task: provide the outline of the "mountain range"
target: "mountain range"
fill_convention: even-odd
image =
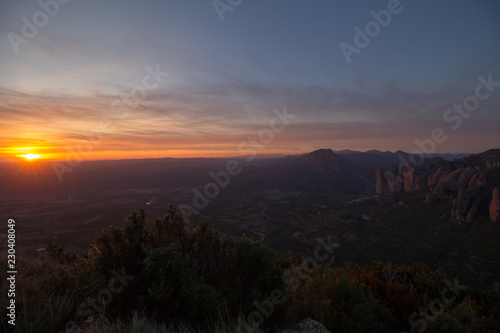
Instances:
[[[401,151],[394,152],[383,152],[375,150],[364,152],[347,150],[335,151],[328,149],[320,149],[309,153],[298,155],[263,157],[251,160],[244,157],[230,158],[169,158],[126,160],[86,161],[57,177],[53,163],[41,161],[27,164],[9,163],[0,163],[0,180],[3,190],[0,196],[45,196],[51,194],[60,194],[67,195],[84,191],[102,191],[144,188],[162,188],[175,189],[201,186],[213,180],[208,173],[224,169],[228,161],[236,160],[242,168],[242,172],[232,179],[227,191],[247,192],[262,189],[275,189],[285,191],[299,191],[321,195],[350,195],[374,193],[376,188],[375,168],[379,166],[387,169],[401,160],[409,158],[409,154]],[[434,156],[447,160],[462,158],[464,154],[447,154]]]

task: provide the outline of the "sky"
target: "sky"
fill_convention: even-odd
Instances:
[[[5,161],[27,153],[47,159],[64,159],[75,153],[83,159],[103,159],[238,156],[254,149],[261,154],[299,154],[321,148],[442,153],[477,153],[500,146],[500,1],[427,0],[349,1],[248,0],[184,1],[76,0],[0,1],[0,158]]]

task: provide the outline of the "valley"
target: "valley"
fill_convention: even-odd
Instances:
[[[223,188],[196,214],[189,216],[191,227],[207,219],[220,233],[236,237],[247,236],[286,255],[289,251],[300,256],[311,257],[320,237],[328,237],[340,246],[332,253],[335,263],[369,264],[373,261],[390,261],[395,264],[426,264],[435,269],[441,268],[472,285],[481,286],[500,280],[500,261],[497,254],[500,242],[500,224],[489,221],[487,214],[480,212],[471,223],[451,217],[452,201],[442,198],[426,204],[427,189],[394,193],[390,196],[374,193],[376,164],[390,165],[398,157],[384,153],[359,153],[356,161],[353,152],[341,154],[326,150],[319,150],[304,157],[300,156],[257,160],[251,163],[240,159],[243,171],[232,178],[227,187]],[[30,252],[39,251],[43,256],[43,249],[50,245],[59,246],[72,253],[85,253],[97,235],[109,226],[122,227],[132,212],[142,207],[146,209],[148,219],[163,218],[169,204],[179,208],[181,204],[192,205],[195,189],[202,192],[204,186],[214,179],[209,177],[210,170],[220,170],[227,163],[227,159],[213,159],[189,160],[168,159],[153,160],[90,162],[62,183],[39,182],[40,186],[49,189],[44,196],[34,190],[27,196],[13,190],[0,197],[0,210],[2,215],[17,220],[17,243],[20,250]],[[41,179],[50,179],[48,166],[39,173],[46,175]],[[1,247],[6,246],[6,233],[2,230]]]

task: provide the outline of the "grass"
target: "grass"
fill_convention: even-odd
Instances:
[[[64,325],[70,315],[79,302],[78,298],[73,289],[77,281],[76,276],[69,265],[59,263],[47,257],[43,258],[32,256],[24,256],[16,255],[16,262],[16,292],[16,325],[28,332],[44,331],[49,332]],[[10,300],[6,297],[9,287],[3,278],[0,287],[1,291],[0,306],[4,309]],[[1,267],[7,267],[7,255],[1,255],[0,260]]]
[[[206,327],[198,329],[182,324],[171,323],[173,324],[159,323],[144,316],[138,313],[134,312],[129,320],[125,321],[119,319],[115,321],[111,321],[103,316],[99,317],[94,323],[88,324],[74,333],[262,333],[265,331],[246,325],[241,325],[231,322],[227,323],[222,319],[211,327]]]

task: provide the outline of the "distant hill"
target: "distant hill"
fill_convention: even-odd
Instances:
[[[307,154],[291,156],[279,159],[269,160],[264,164],[257,162],[245,167],[245,171],[235,181],[234,190],[243,191],[263,189],[277,189],[283,191],[301,191],[307,193],[327,194],[332,195],[355,194],[374,193],[374,182],[365,176],[358,166],[329,149],[320,149]]]

